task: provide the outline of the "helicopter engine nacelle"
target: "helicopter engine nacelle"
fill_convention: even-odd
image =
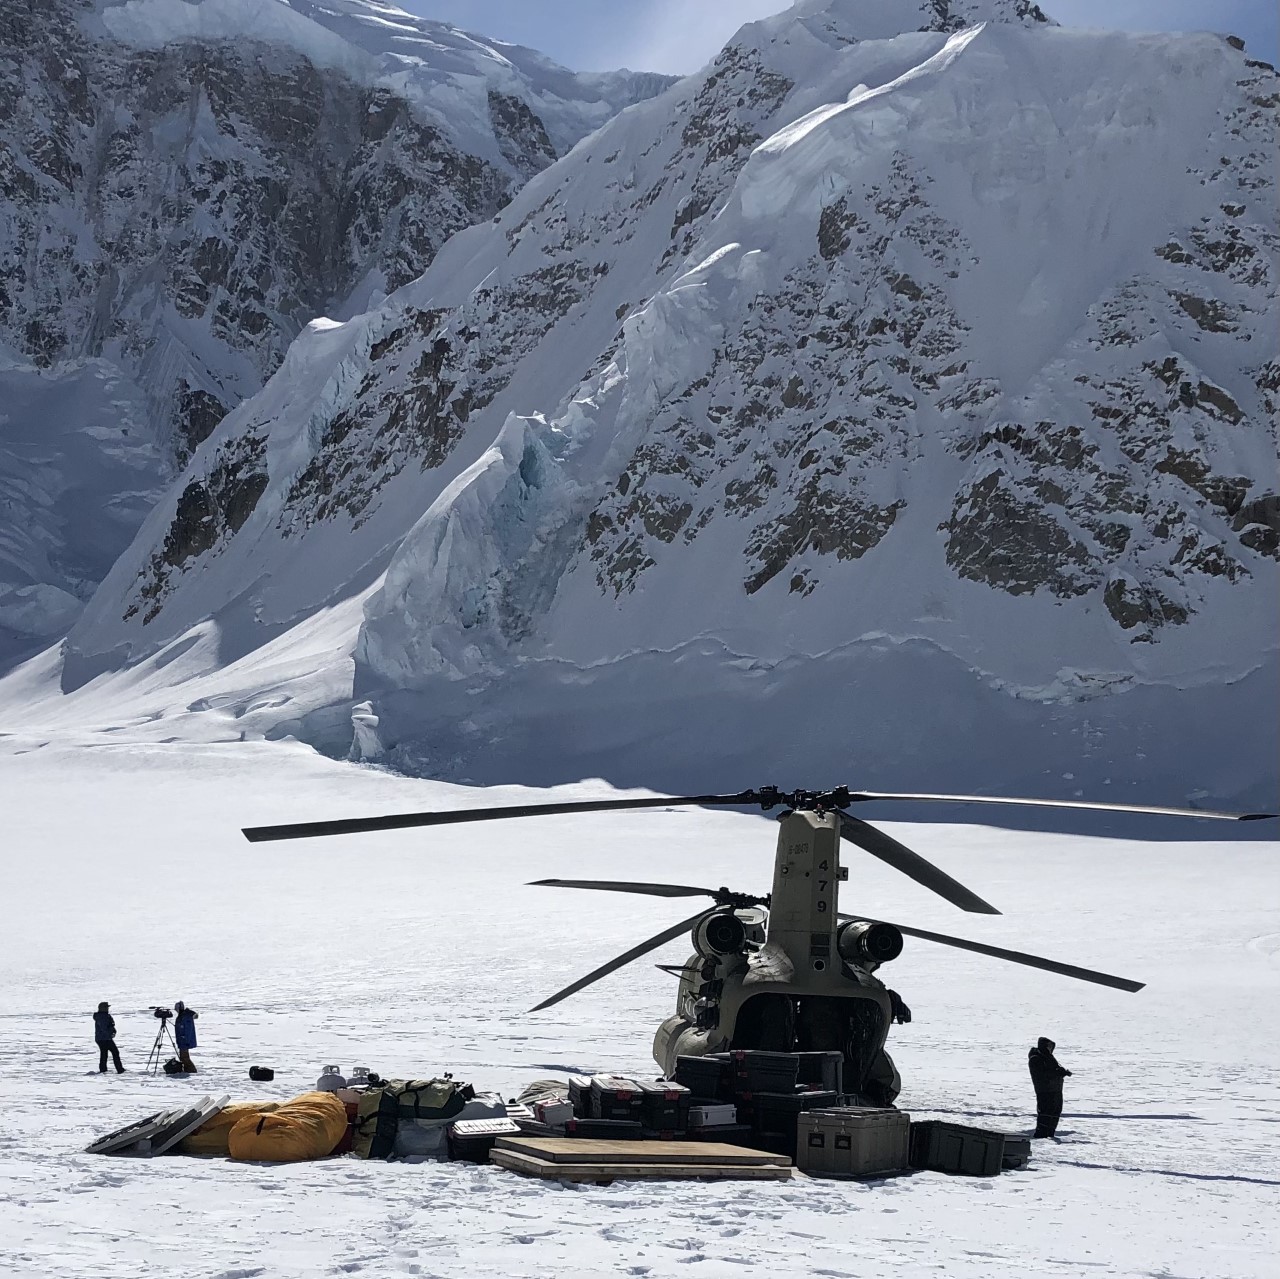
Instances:
[[[733,913],[717,912],[702,919],[693,931],[693,945],[698,954],[704,958],[713,959],[741,952],[746,940],[746,926]]]
[[[838,935],[837,948],[842,958],[854,964],[882,964],[897,958],[903,950],[903,935],[897,927],[888,923],[860,921],[852,921],[843,925]]]

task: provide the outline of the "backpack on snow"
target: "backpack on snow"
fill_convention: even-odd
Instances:
[[[361,1158],[388,1159],[394,1152],[397,1132],[401,1122],[444,1125],[460,1115],[467,1101],[475,1096],[471,1085],[444,1078],[428,1080],[390,1080],[384,1087],[367,1091],[359,1099],[354,1129],[353,1152]]]

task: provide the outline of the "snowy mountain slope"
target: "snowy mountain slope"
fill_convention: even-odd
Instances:
[[[706,72],[625,113],[530,184],[493,224],[455,236],[424,276],[365,317],[306,333],[263,395],[225,420],[116,566],[68,643],[64,687],[157,652],[211,617],[235,654],[385,575],[358,641],[355,697],[373,699],[380,747],[402,764],[476,776],[567,776],[595,753],[629,781],[655,768],[713,771],[723,743],[804,763],[853,758],[885,780],[922,767],[982,772],[1006,732],[1019,776],[1071,791],[1083,775],[1186,796],[1198,775],[1216,795],[1259,795],[1273,786],[1274,727],[1260,709],[1275,682],[1276,420],[1274,138],[1277,77],[1218,37],[1131,37],[1063,31],[1024,4],[906,7],[835,0],[746,27]],[[682,710],[692,697],[725,706],[764,696],[770,716],[713,714],[691,726]],[[1190,717],[1200,738],[1180,760],[1169,735]],[[994,746],[959,759],[954,743],[979,733]],[[1225,741],[1201,730],[1229,712]]]
[[[65,364],[96,359],[145,411],[121,422],[154,445],[156,465],[143,487],[155,489],[182,463],[228,409],[259,390],[302,325],[321,313],[348,314],[417,275],[453,231],[491,217],[522,183],[622,105],[664,86],[668,79],[623,73],[577,78],[527,50],[503,51],[439,24],[423,24],[411,58],[396,52],[403,36],[369,34],[362,19],[399,12],[387,6],[350,3],[344,8],[266,3],[53,0],[35,10],[24,0],[0,0],[0,340],[29,365],[28,385],[52,384],[47,401],[30,400],[28,422],[48,421],[68,407],[57,388]],[[71,550],[54,549],[51,563],[25,562],[0,590],[37,588],[87,596]],[[93,431],[93,421],[59,421],[60,438]],[[68,508],[59,515],[69,528],[78,517]]]

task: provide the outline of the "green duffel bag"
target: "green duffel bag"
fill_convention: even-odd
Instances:
[[[394,1151],[400,1121],[412,1122],[446,1123],[460,1114],[467,1100],[474,1096],[473,1088],[449,1078],[426,1080],[391,1080],[384,1087],[363,1093],[358,1104],[352,1152],[363,1158],[388,1159]]]

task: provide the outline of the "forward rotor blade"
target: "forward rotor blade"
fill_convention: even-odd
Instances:
[[[247,840],[255,842],[389,830],[511,818],[694,805],[706,806],[751,804],[757,792],[747,791],[733,795],[712,795],[581,801],[400,814],[373,817],[296,823],[242,829]]]
[[[1249,821],[1277,818],[1275,813],[1232,813],[1220,811],[1092,802],[1088,801],[924,793],[898,793],[858,791],[848,793],[849,803],[876,801],[944,802],[1073,809],[1237,821]]]
[[[611,881],[547,879],[539,881],[531,881],[529,886],[545,886],[629,893],[671,898],[701,896],[716,897],[716,890],[697,887],[654,883]]]
[[[1065,976],[1134,993],[1144,988],[1145,984],[1120,977],[1022,952],[1005,949],[950,936],[917,929],[894,923],[895,927],[904,934],[920,939],[1043,970]],[[840,914],[839,918],[861,920],[865,917]],[[883,922],[867,919],[869,923]]]
[[[1001,912],[921,856],[879,829],[841,810],[841,836],[964,910],[973,913],[997,914]]]
[[[567,986],[528,1011],[539,1011],[555,1005],[575,993],[648,953],[685,932],[689,932],[705,915],[712,914],[713,910],[703,910],[639,944]]]

